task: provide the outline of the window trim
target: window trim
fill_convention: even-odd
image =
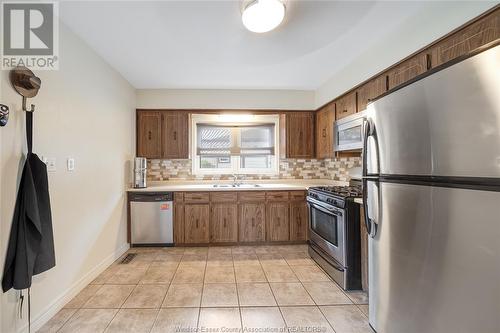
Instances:
[[[253,175],[279,175],[279,114],[268,115],[228,114],[207,115],[203,114],[192,114],[191,119],[191,145],[192,175],[217,175],[230,174]],[[257,125],[262,124],[274,124],[274,156],[272,168],[241,168],[240,156],[230,156],[232,168],[228,169],[204,169],[199,166],[200,155],[198,155],[197,146],[197,124],[207,124],[231,126]]]

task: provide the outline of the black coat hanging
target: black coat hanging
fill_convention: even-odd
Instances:
[[[26,131],[28,151],[17,196],[4,269],[2,281],[2,288],[4,292],[12,288],[19,290],[31,288],[32,276],[43,272],[55,266],[55,257],[50,203],[47,172],[47,168],[37,155],[32,152],[32,142],[33,112],[26,112]],[[21,93],[15,83],[23,84],[22,89],[29,89],[34,77],[36,93],[40,85],[40,80],[35,77],[32,72],[26,69],[21,69],[24,72],[11,74],[11,78],[16,78],[21,81],[13,81],[14,88]],[[23,94],[23,109],[25,109],[26,95]],[[26,77],[30,72],[33,77]],[[36,80],[38,80],[38,86],[36,86]]]

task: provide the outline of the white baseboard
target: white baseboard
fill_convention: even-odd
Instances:
[[[63,292],[51,303],[47,307],[41,311],[41,313],[32,320],[31,327],[32,332],[35,332],[39,329],[59,311],[86,286],[91,282],[109,266],[129,249],[130,245],[126,242],[117,250],[104,259],[103,261],[77,281],[69,288]],[[27,329],[27,325],[17,332],[25,332]]]

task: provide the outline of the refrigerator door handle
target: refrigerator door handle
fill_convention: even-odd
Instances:
[[[371,204],[374,200],[368,198],[368,182],[374,182],[376,186],[377,190],[376,201],[375,199],[376,204],[374,205],[373,210],[379,215],[380,213],[379,208],[380,210],[379,183],[378,179],[372,179],[364,178],[363,181],[362,192],[363,190],[363,203],[365,223],[368,235],[373,238],[377,235],[378,225],[376,218],[371,218],[370,216],[369,201]]]
[[[368,141],[369,137],[373,138],[375,145],[375,154],[377,172],[380,170],[379,165],[379,155],[377,133],[373,121],[368,117],[364,123],[363,130],[363,163],[362,167],[363,181],[363,201],[365,224],[368,233],[373,239],[377,232],[377,224],[375,219],[370,218],[368,200],[368,182],[375,182],[378,190],[379,175],[375,173],[368,173]],[[377,194],[376,206],[379,206],[379,198]],[[378,211],[379,207],[376,207],[375,211]]]

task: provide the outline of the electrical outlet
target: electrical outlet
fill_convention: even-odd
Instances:
[[[67,170],[70,171],[74,171],[75,167],[75,159],[71,157],[67,158]]]
[[[47,171],[52,172],[56,172],[56,158],[46,158],[47,170]]]

